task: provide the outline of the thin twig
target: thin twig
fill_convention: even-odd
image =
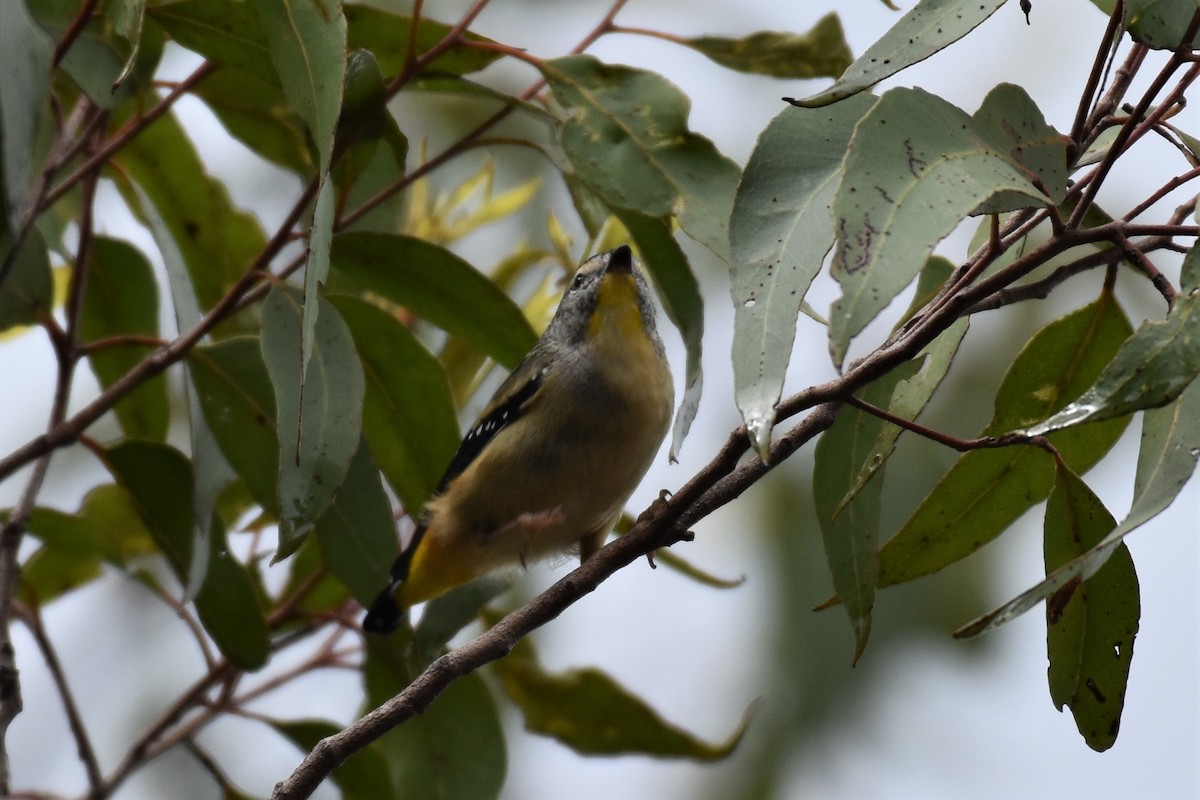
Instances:
[[[1124,13],[1125,0],[1116,0],[1107,27],[1098,47],[1091,71],[1080,100],[1070,134],[1071,141],[1078,147],[1084,133],[1084,128],[1094,101],[1098,101],[1096,93],[1108,65],[1115,54],[1117,46],[1123,33],[1122,24]],[[1078,152],[1083,152],[1081,147]]]
[[[78,705],[68,683],[55,647],[46,633],[39,613],[36,608],[26,608],[17,604],[16,609],[17,614],[31,634],[41,653],[64,708],[79,757],[84,766],[89,786],[94,794],[102,784],[102,776],[95,752],[83,722]]]

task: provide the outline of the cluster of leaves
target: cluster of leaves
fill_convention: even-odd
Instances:
[[[180,703],[198,713],[184,729],[175,710],[151,726],[118,769],[103,775],[77,725],[92,796],[108,796],[139,766],[257,694],[236,682],[288,647],[320,640],[300,669],[360,666],[372,706],[410,687],[495,590],[478,584],[429,605],[417,629],[344,652],[336,647],[384,581],[396,547],[395,503],[413,515],[429,497],[458,440],[457,413],[495,365],[515,366],[546,319],[557,279],[587,253],[626,238],[636,245],[687,348],[686,387],[673,434],[677,450],[699,403],[703,316],[698,286],[673,226],[731,264],[736,398],[747,426],[734,440],[760,454],[751,481],[795,448],[775,426],[822,403],[841,409],[817,447],[816,494],[835,589],[865,647],[876,589],[932,573],[980,548],[1047,496],[1046,582],[974,626],[981,631],[1049,597],[1051,697],[1071,707],[1088,744],[1101,750],[1114,740],[1137,620],[1137,582],[1121,537],[1168,506],[1192,471],[1200,443],[1192,381],[1200,367],[1189,322],[1200,269],[1193,248],[1176,291],[1146,255],[1195,243],[1194,199],[1164,225],[1138,223],[1149,201],[1120,216],[1094,202],[1113,163],[1144,135],[1163,135],[1179,148],[1188,167],[1152,200],[1198,176],[1196,140],[1170,124],[1197,72],[1193,45],[1200,19],[1192,0],[1101,3],[1114,22],[1100,55],[1115,54],[1126,32],[1136,41],[1108,92],[1100,96],[1101,57],[1072,131],[1058,133],[1019,86],[998,85],[973,115],[915,88],[870,95],[869,87],[964,37],[1005,3],[922,1],[854,63],[833,15],[806,33],[684,39],[616,25],[621,0],[571,55],[545,60],[469,31],[486,2],[476,2],[455,26],[365,5],[284,0],[6,0],[0,7],[0,125],[3,225],[0,235],[0,331],[40,326],[58,358],[57,394],[45,434],[0,459],[0,480],[35,463],[23,501],[9,512],[0,558],[0,609],[37,622],[41,607],[104,574],[104,565],[135,574],[189,620],[210,667]],[[459,679],[419,718],[365,748],[331,775],[346,797],[381,797],[437,785],[460,797],[494,796],[504,777],[504,746],[493,696],[476,674]],[[656,34],[734,70],[791,78],[841,77],[832,87],[783,111],[765,130],[744,172],[688,126],[689,98],[660,75],[580,55],[600,34]],[[598,671],[547,675],[525,641],[495,672],[531,728],[587,753],[640,752],[705,760],[725,756],[741,736],[711,746],[673,727]],[[1069,276],[1096,267],[1109,272],[1097,299],[1036,333],[1009,369],[981,438],[960,441],[913,423],[947,373],[974,312],[1044,296]],[[494,194],[487,165],[450,195],[433,199],[425,175],[466,152],[506,117],[523,118],[522,141],[545,154],[565,183],[590,246],[577,250],[552,219],[547,250],[524,246],[482,271],[447,248],[470,229],[512,214],[537,192],[533,184]],[[915,299],[889,339],[823,389],[780,400],[802,298],[830,253],[842,294],[828,314],[830,356],[841,370],[852,340],[915,280]],[[173,106],[185,94],[198,98],[253,155],[297,176],[300,187],[279,229],[269,233],[210,173]],[[886,461],[905,426],[967,451],[902,528],[881,545],[879,501]],[[400,92],[452,94],[469,102],[483,121],[443,152],[415,159],[388,102]],[[1134,508],[1119,525],[1080,479],[1145,408]],[[51,452],[81,441],[112,476],[69,513],[35,505]],[[155,241],[155,255],[93,232],[97,181],[108,180]],[[1145,276],[1170,302],[1168,318],[1133,331],[1112,286],[1119,264]],[[503,57],[527,61],[541,78],[525,92],[511,97],[468,78]],[[976,249],[959,267],[931,254],[939,241],[970,217],[982,217]],[[1117,108],[1150,47],[1172,52],[1160,78],[1130,110]],[[270,720],[277,732],[307,750],[337,730],[327,722]],[[164,56],[179,46],[200,57],[200,67],[178,84],[156,82]],[[76,367],[86,360],[102,392],[73,416],[66,412]],[[266,559],[288,562],[282,589],[265,588]],[[713,476],[707,511],[741,493]],[[172,399],[163,370],[183,364],[184,396]],[[111,410],[119,434],[102,442],[92,426]],[[189,431],[187,454],[166,441],[175,423]],[[26,530],[35,544],[15,580],[18,547]],[[159,330],[166,295],[179,332]],[[532,283],[538,286],[523,307],[511,298]],[[175,582],[146,565],[166,561]]]
[[[1198,72],[1193,65],[1200,16],[1191,2],[1110,5],[1112,24],[1070,134],[1056,131],[1020,86],[997,85],[972,115],[920,89],[897,88],[876,97],[867,88],[967,34],[1004,3],[977,4],[918,4],[830,87],[782,112],[762,134],[740,184],[731,222],[737,400],[754,446],[768,459],[785,373],[805,292],[832,250],[831,274],[843,291],[828,313],[829,352],[839,370],[852,340],[915,280],[914,300],[886,343],[844,373],[857,392],[816,447],[814,493],[834,586],[855,627],[858,657],[867,643],[877,590],[939,571],[990,543],[1031,507],[1045,501],[1045,581],[955,634],[975,636],[1047,600],[1051,695],[1058,707],[1069,706],[1088,745],[1104,751],[1116,738],[1139,615],[1138,585],[1123,537],[1170,505],[1194,470],[1200,447],[1198,419],[1200,355],[1191,321],[1198,276],[1194,194],[1163,224],[1142,224],[1137,218],[1176,187],[1200,176],[1200,141],[1171,124]],[[1098,299],[1037,331],[1010,365],[995,397],[995,415],[977,439],[959,439],[915,424],[949,369],[974,313],[1045,295],[1066,278],[1097,266],[1108,268]],[[886,464],[904,427],[965,451],[899,529],[882,542],[880,501]],[[1163,137],[1180,152],[1180,175],[1120,215],[1096,205],[1096,194],[1115,160],[1147,133]],[[1080,477],[1108,452],[1137,412],[1145,410],[1132,509],[1119,525]],[[1137,104],[1116,109],[1128,85],[1123,78],[1100,97],[1100,72],[1127,30],[1135,43],[1123,69],[1135,72],[1150,47],[1173,52],[1157,81]],[[1134,331],[1112,288],[1120,266],[1141,274],[1167,300],[1168,316]],[[982,216],[969,258],[956,268],[932,252],[937,243],[970,217]],[[1159,250],[1186,254],[1178,289],[1164,278],[1147,254]]]

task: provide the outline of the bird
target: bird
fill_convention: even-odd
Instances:
[[[427,502],[411,538],[392,566],[388,583],[363,617],[364,631],[386,634],[400,626],[409,608],[490,573],[577,549],[581,563],[597,551],[619,518],[628,499],[643,478],[666,435],[674,400],[674,381],[657,328],[650,287],[628,244],[587,259],[573,274],[554,316],[539,340],[498,389],[459,446],[431,500]]]

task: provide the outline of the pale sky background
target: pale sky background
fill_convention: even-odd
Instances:
[[[1142,587],[1142,616],[1120,737],[1111,752],[1094,754],[1048,699],[1043,612],[1037,609],[973,647],[950,640],[950,629],[974,615],[966,609],[938,636],[915,639],[885,660],[868,653],[834,700],[847,714],[796,757],[786,776],[787,796],[798,798],[1187,798],[1200,796],[1198,706],[1197,500],[1194,482],[1166,513],[1128,539]],[[713,741],[726,737],[755,698],[766,715],[780,692],[764,662],[773,556],[756,510],[767,495],[789,485],[807,494],[809,447],[766,489],[756,489],[696,527],[696,541],[677,550],[718,575],[747,577],[739,590],[718,592],[634,563],[538,634],[535,640],[549,668],[599,665],[655,706],[666,718]],[[116,732],[95,742],[109,770],[131,737],[196,675],[196,655],[170,614],[126,579],[84,589],[46,609],[46,620],[92,729]],[[1105,18],[1084,0],[1039,0],[1029,27],[1013,2],[965,41],[884,85],[921,86],[972,112],[993,85],[1006,81],[1023,85],[1058,130],[1067,130]],[[716,767],[630,757],[586,760],[553,742],[521,732],[519,719],[507,718],[511,763],[504,798],[690,798],[746,769],[741,752]],[[822,86],[732,74],[682,48],[639,37],[612,36],[591,49],[601,59],[658,70],[693,98],[692,126],[742,165],[784,95],[807,95]],[[836,6],[857,55],[900,17],[876,0],[796,3],[647,2],[633,0],[617,21],[684,35],[741,35],[764,29],[804,30]],[[694,432],[674,467],[659,459],[629,507],[643,509],[661,487],[676,488],[708,460],[736,420],[727,350],[732,318],[724,277],[702,249],[685,242],[706,287],[705,395]],[[83,789],[82,774],[42,662],[25,630],[14,626],[26,708],[10,730],[15,786],[73,793]],[[606,8],[605,3],[496,2],[480,19],[476,30],[541,55],[557,54],[581,38]],[[40,335],[0,345],[0,406],[12,412],[0,435],[3,453],[24,442],[43,420],[53,382],[48,351]],[[256,166],[195,103],[180,104],[214,158],[213,171],[230,182],[238,204],[256,211],[270,230],[294,193],[295,181]],[[252,722],[230,720],[200,736],[245,790],[264,797],[300,756]],[[1036,510],[986,552],[1005,568],[986,588],[989,607],[1036,583],[1041,564],[1040,515]],[[258,707],[271,714],[304,712],[348,723],[359,700],[356,676],[321,673]],[[187,756],[169,756],[126,785],[122,799],[217,796]],[[527,217],[528,229],[484,231],[465,240],[459,251],[479,265],[492,264],[517,235],[541,238],[547,209],[569,217],[561,192],[548,188]],[[1086,479],[1119,519],[1128,507],[1137,445],[1136,423],[1111,456]],[[822,330],[802,319],[789,386],[796,389],[831,376]],[[1149,170],[1179,169],[1179,159],[1148,143],[1143,162],[1116,170],[1107,197],[1129,187],[1140,200]],[[59,460],[42,501],[71,510],[97,476]],[[963,358],[1008,338],[1016,348],[1035,328],[1012,334],[1000,318],[977,321]],[[849,671],[849,624],[836,608],[812,623],[842,633],[842,645],[822,656]],[[100,213],[100,229],[152,249],[146,234],[115,213]],[[519,64],[486,73],[508,89],[520,89],[534,76]],[[1079,306],[1094,296],[1094,281],[1062,287],[1061,301]],[[823,311],[837,294],[823,277],[808,298]],[[451,22],[465,3],[431,3],[426,13]],[[540,587],[564,573],[562,564],[536,568],[531,581]],[[966,234],[949,239],[939,250],[955,261],[964,255]],[[665,335],[677,373],[683,368],[682,346],[669,327]],[[0,487],[0,504],[11,505],[23,481],[14,478]],[[887,624],[891,591],[880,595],[876,637]],[[805,592],[813,605],[829,594],[828,576]],[[859,338],[859,353],[878,339],[878,325]],[[1133,302],[1131,313],[1162,313],[1152,302]],[[499,188],[504,188],[506,151],[498,150]],[[1196,131],[1197,112],[1189,108],[1181,125]],[[131,652],[153,668],[129,670]],[[816,529],[797,525],[796,536],[820,538]],[[115,430],[110,421],[97,431],[102,438]],[[743,750],[756,745],[753,725]],[[418,132],[400,120],[414,143]]]

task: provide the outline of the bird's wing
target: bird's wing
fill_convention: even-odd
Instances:
[[[479,419],[463,439],[439,483],[437,493],[443,492],[456,477],[466,470],[500,432],[521,417],[540,389],[547,372],[545,360],[532,353],[502,384]]]

